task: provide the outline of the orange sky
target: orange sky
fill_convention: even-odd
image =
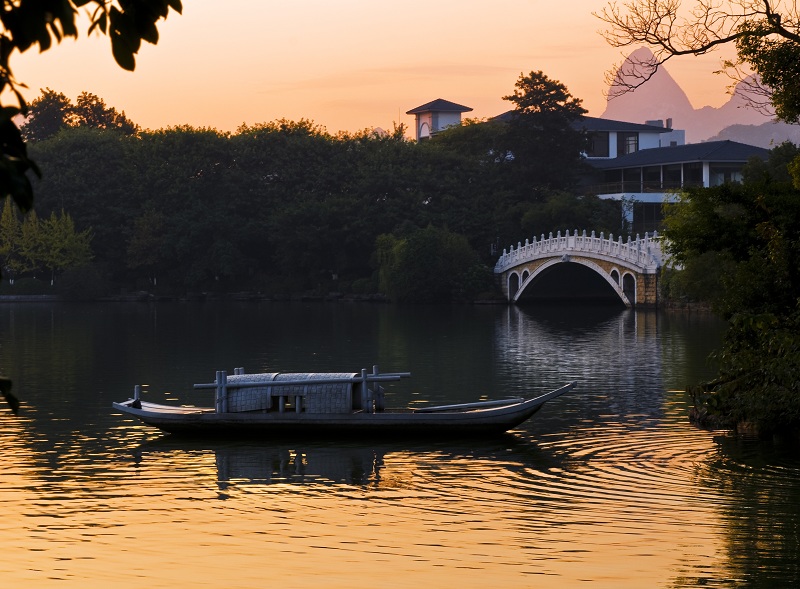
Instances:
[[[404,112],[439,97],[474,108],[467,116],[490,117],[509,109],[511,104],[500,97],[512,93],[519,74],[539,70],[565,84],[573,95],[582,98],[590,115],[599,116],[605,108],[604,72],[622,59],[619,50],[608,47],[598,32],[604,24],[592,15],[607,4],[601,0],[575,0],[556,2],[545,0],[379,0],[293,0],[285,3],[259,0],[184,0],[183,15],[173,14],[159,26],[161,39],[157,46],[143,45],[134,73],[124,72],[113,61],[107,37],[71,39],[41,55],[34,51],[13,57],[12,64],[17,80],[27,84],[26,98],[36,98],[44,86],[63,93],[74,101],[83,90],[96,94],[143,127],[153,129],[182,124],[233,131],[242,123],[253,124],[280,119],[311,119],[332,133],[376,127],[391,128],[394,122],[414,123]],[[668,69],[696,107],[725,103],[727,78],[711,73],[720,67],[721,52],[670,62]]]

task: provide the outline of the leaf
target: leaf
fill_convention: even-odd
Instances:
[[[141,32],[141,38],[149,43],[153,44],[157,44],[159,38],[159,34],[155,23],[148,23]]]
[[[107,13],[103,12],[96,20],[94,20],[88,30],[88,34],[92,33],[94,29],[98,29],[101,33],[106,33],[108,26],[108,20]]]
[[[140,44],[140,40],[130,20],[125,13],[119,11],[116,7],[112,6],[109,12],[110,24],[109,30],[112,46],[112,53],[119,66],[129,71],[135,71],[135,59],[134,54],[138,51]]]

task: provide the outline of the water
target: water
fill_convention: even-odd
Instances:
[[[18,418],[0,409],[0,501],[0,577],[3,587],[366,587],[576,587],[792,587],[800,580],[800,466],[795,447],[697,430],[688,423],[686,385],[713,374],[704,357],[719,343],[722,326],[709,317],[581,308],[425,307],[250,302],[225,304],[3,304],[0,308],[0,366],[13,380],[24,405]],[[484,440],[375,442],[369,440],[181,441],[114,413],[110,402],[130,397],[134,383],[147,384],[147,400],[206,404],[210,393],[191,390],[191,383],[212,381],[215,370],[354,371],[377,364],[385,371],[411,371],[414,378],[387,387],[387,405],[401,406],[541,393],[574,378],[581,382],[575,391],[552,402],[512,434]]]

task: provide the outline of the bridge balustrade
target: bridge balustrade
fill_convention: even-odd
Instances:
[[[512,247],[504,250],[495,267],[495,273],[500,273],[521,263],[559,253],[567,254],[578,253],[601,255],[631,263],[642,268],[643,271],[656,271],[662,264],[661,237],[654,231],[652,235],[648,233],[641,239],[638,234],[634,240],[629,235],[626,243],[621,235],[615,240],[612,233],[606,238],[602,232],[597,237],[594,231],[587,235],[585,229],[580,235],[576,229],[572,235],[568,229],[562,237],[560,230],[554,238],[552,232],[546,239],[543,233],[539,240],[534,236],[532,241],[526,239],[525,244],[518,243],[516,248]]]

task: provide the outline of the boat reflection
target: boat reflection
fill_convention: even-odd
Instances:
[[[133,452],[137,464],[159,460],[169,453],[171,463],[213,454],[217,472],[217,485],[221,491],[232,485],[348,485],[373,488],[403,486],[404,473],[408,474],[431,468],[461,470],[479,475],[483,467],[500,468],[517,472],[530,469],[545,470],[557,466],[555,457],[543,452],[533,443],[509,434],[484,442],[477,441],[414,443],[362,443],[347,441],[328,443],[321,441],[302,442],[290,441],[275,442],[231,441],[214,442],[164,437],[142,444]]]

